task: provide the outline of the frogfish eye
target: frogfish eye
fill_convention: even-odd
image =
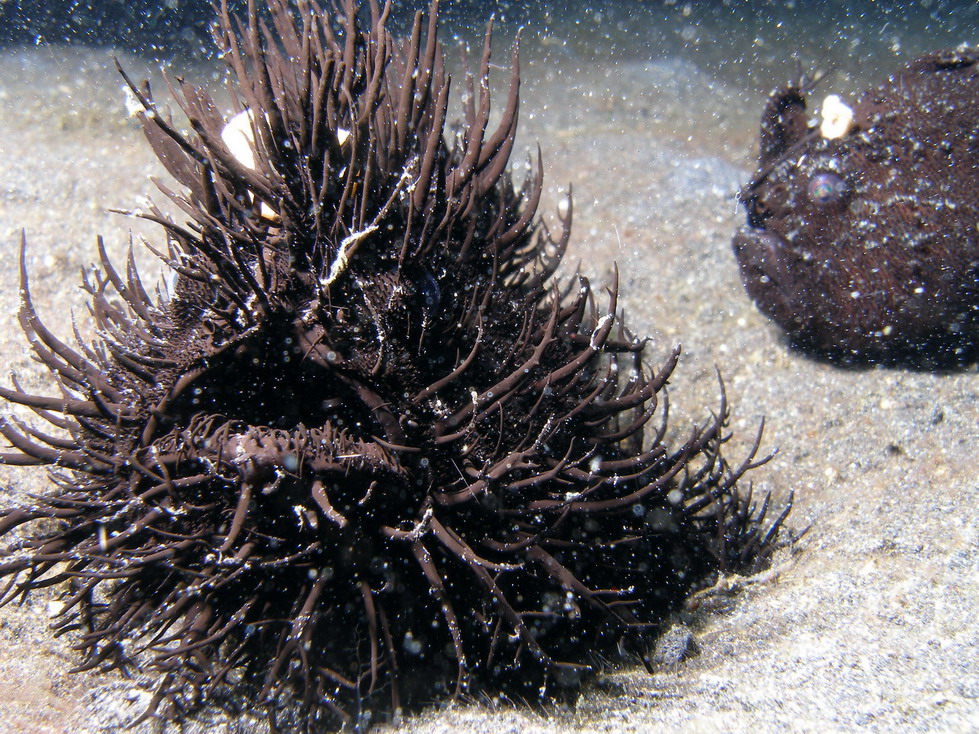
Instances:
[[[822,206],[834,203],[842,199],[848,190],[846,182],[834,173],[826,172],[821,172],[812,176],[808,184],[807,190],[810,200],[814,203]]]
[[[423,309],[428,316],[431,316],[441,303],[441,292],[438,283],[432,274],[427,270],[422,270],[421,274],[415,282],[422,300]]]

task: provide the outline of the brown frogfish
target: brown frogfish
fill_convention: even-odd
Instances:
[[[759,309],[785,329],[792,344],[818,356],[851,363],[886,363],[928,367],[961,365],[973,361],[979,351],[979,286],[979,50],[962,47],[928,54],[908,63],[849,106],[834,94],[827,97],[817,117],[807,109],[807,83],[784,86],[772,92],[761,121],[760,158],[757,172],[739,196],[747,211],[747,226],[739,231],[733,243],[745,287]]]

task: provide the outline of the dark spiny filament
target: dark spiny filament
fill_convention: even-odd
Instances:
[[[642,648],[670,610],[714,572],[750,569],[766,561],[785,513],[763,528],[768,501],[758,513],[737,486],[756,453],[732,468],[721,456],[727,405],[679,446],[667,445],[663,391],[679,357],[675,351],[658,370],[646,368],[643,341],[630,336],[617,315],[618,278],[600,295],[580,276],[562,289],[553,277],[569,240],[570,208],[553,240],[536,217],[543,184],[540,158],[522,188],[514,188],[507,170],[519,114],[517,51],[499,125],[490,127],[490,33],[469,90],[462,133],[446,138],[449,81],[436,35],[438,6],[415,16],[409,40],[398,42],[385,27],[392,6],[370,3],[367,26],[350,0],[334,15],[301,1],[296,13],[282,0],[270,0],[266,14],[252,10],[239,30],[223,6],[217,40],[238,82],[231,125],[204,91],[182,80],[170,86],[193,133],[184,135],[144,85],[129,84],[142,105],[145,136],[182,191],[163,189],[188,219],[177,224],[156,208],[142,215],[164,227],[167,242],[158,254],[176,274],[172,293],[149,295],[130,256],[123,272],[114,268],[99,240],[101,268],[85,282],[99,339],[70,348],[36,318],[21,250],[22,326],[38,359],[59,383],[55,397],[35,396],[14,384],[0,395],[31,410],[54,434],[10,417],[0,425],[11,446],[0,462],[52,466],[53,492],[0,515],[0,533],[10,539],[1,567],[7,599],[59,584],[66,602],[57,627],[73,633],[86,670],[136,665],[161,673],[151,710],[174,715],[230,686],[243,686],[274,719],[299,729],[342,725],[367,708],[389,712],[444,696],[501,691],[528,698],[573,694],[598,657]],[[228,132],[236,124],[249,153],[234,150]]]

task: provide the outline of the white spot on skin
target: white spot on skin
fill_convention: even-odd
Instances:
[[[253,116],[251,110],[244,110],[231,118],[222,130],[221,135],[222,140],[235,159],[250,170],[256,170],[255,150],[253,126]],[[261,216],[271,221],[278,221],[279,217],[277,213],[263,201],[261,205]],[[338,128],[337,133],[338,142],[342,147],[350,137],[350,132],[342,128]]]
[[[849,133],[853,126],[853,110],[843,102],[839,95],[829,95],[824,99],[821,109],[821,117],[820,134],[827,139],[835,139],[843,137]]]
[[[252,125],[253,116],[250,110],[245,110],[231,118],[221,133],[222,140],[234,157],[243,165],[252,170],[256,169],[253,143],[254,139]]]
[[[250,110],[245,110],[231,118],[221,133],[222,140],[235,159],[250,170],[256,170],[253,126],[253,117]],[[263,201],[260,208],[261,216],[271,221],[278,221],[279,215],[267,204]]]

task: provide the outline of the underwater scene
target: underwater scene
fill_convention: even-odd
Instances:
[[[979,727],[979,196],[979,4],[972,2],[581,0],[225,0],[0,0],[0,732],[407,732],[972,731]]]

